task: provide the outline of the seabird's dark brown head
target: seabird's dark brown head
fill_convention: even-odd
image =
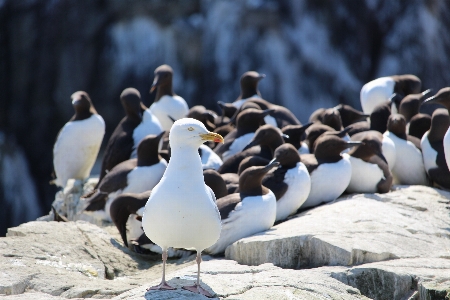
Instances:
[[[450,109],[450,87],[446,87],[441,89],[432,97],[426,99],[423,103],[423,104],[428,103],[437,103],[442,105],[448,109],[449,111]]]
[[[338,110],[333,108],[329,108],[324,111],[322,117],[322,123],[329,126],[333,128],[334,130],[339,131],[342,129],[342,122],[340,114]]]
[[[367,161],[374,155],[376,155],[383,159],[387,164],[387,162],[382,153],[382,142],[383,136],[379,131],[371,131],[361,132],[356,134],[351,137],[352,140],[364,142],[358,147],[353,148],[349,151],[349,155]]]
[[[271,109],[264,110],[253,109],[255,108],[250,108],[242,111],[237,115],[236,123],[236,127],[238,131],[238,136],[248,133],[255,132],[261,125],[265,124],[264,117],[272,113],[274,111]]]
[[[419,113],[419,111],[421,104],[424,99],[425,96],[431,92],[431,90],[429,89],[419,94],[411,94],[404,97],[401,101],[399,108],[399,113],[403,115],[408,123],[409,121],[410,123],[411,118],[417,114]]]
[[[284,141],[291,144],[298,149],[301,145],[301,143],[306,137],[306,130],[314,123],[308,123],[304,125],[288,125],[282,128],[281,132],[289,137]]]
[[[430,143],[438,141],[442,141],[448,129],[450,124],[449,113],[447,109],[439,108],[441,109],[436,109],[433,113],[431,119],[431,126],[428,135],[428,139]]]
[[[254,135],[252,139],[247,146],[244,147],[243,151],[257,145],[266,146],[270,148],[272,152],[279,146],[284,143],[280,129],[276,128],[272,125],[266,124],[258,128]]]
[[[127,88],[121,93],[120,98],[121,102],[124,109],[128,117],[132,118],[136,118],[140,120],[141,120],[142,116],[141,96],[138,90],[134,88]]]
[[[392,133],[401,138],[406,139],[406,120],[404,116],[400,114],[394,114],[389,117],[387,125],[387,130]]]
[[[384,103],[376,106],[372,112],[370,116],[370,128],[371,130],[375,130],[381,133],[385,132],[387,128],[387,124],[389,117],[391,114],[391,109],[389,103]]]
[[[215,195],[216,199],[222,198],[228,194],[227,188],[224,180],[220,174],[217,171],[210,169],[203,171],[204,179],[206,185],[210,187],[213,191]]]
[[[341,138],[335,135],[322,135],[316,140],[314,150],[314,154],[316,158],[319,162],[335,162],[339,161],[342,157],[341,157],[340,153],[346,149],[354,146],[358,146],[362,143],[360,141],[356,141],[346,142]]]
[[[168,65],[164,64],[155,69],[154,74],[155,76],[150,91],[151,94],[157,88],[157,93],[154,101],[157,102],[162,96],[167,95],[174,96],[175,94],[172,87],[173,73],[173,69]]]
[[[416,138],[421,139],[423,137],[424,133],[428,131],[430,129],[431,123],[431,116],[427,114],[418,113],[413,117],[412,117],[409,123],[408,134],[411,136],[418,137]]]
[[[356,122],[363,120],[368,117],[370,116],[362,112],[355,109],[349,105],[344,104],[340,104],[335,107],[335,109],[339,111],[343,127],[346,127]]]
[[[236,125],[237,116],[243,111],[247,109],[254,109],[261,110],[261,107],[257,104],[250,101],[246,101],[246,102],[242,104],[242,106],[238,109],[236,110],[235,114],[231,117],[230,122],[230,124]]]
[[[230,103],[225,103],[221,101],[216,102],[221,109],[222,111],[222,117],[225,117],[232,118],[238,109],[232,104]]]
[[[240,175],[243,171],[252,166],[266,166],[269,162],[269,160],[264,158],[260,156],[250,156],[245,158],[240,162],[237,174]]]
[[[254,71],[248,71],[243,74],[240,79],[240,83],[241,93],[238,99],[245,99],[251,97],[255,95],[261,96],[259,91],[258,89],[258,85],[259,81],[265,77],[265,75]]]
[[[301,161],[301,159],[297,149],[292,145],[290,144],[284,144],[282,145],[281,145],[275,149],[274,156],[275,160],[279,162],[281,166],[289,169],[295,167],[297,163]]]
[[[253,196],[264,195],[270,192],[268,188],[262,186],[262,180],[264,176],[271,170],[275,167],[279,167],[279,163],[275,161],[271,161],[268,165],[264,166],[253,166],[248,168],[241,173],[239,179],[239,190],[241,194],[241,198],[248,196]]]
[[[131,214],[135,214],[140,208],[144,207],[152,191],[148,191],[143,193],[137,194],[125,193],[120,195],[114,199],[110,207],[110,212],[111,218],[114,223],[119,231],[125,245],[128,247],[128,243],[126,235],[126,225],[128,218]]]
[[[316,110],[310,115],[309,120],[310,123],[322,123],[322,117],[325,110],[325,108],[320,108]]]
[[[395,75],[390,77],[395,81],[394,92],[395,93],[400,94],[404,96],[411,94],[416,94],[420,93],[421,87],[421,81],[417,76],[410,74],[406,74],[404,75]]]
[[[165,132],[165,130],[158,135],[148,135],[143,138],[138,145],[137,150],[137,166],[149,166],[157,163],[163,158],[159,154],[158,150],[159,146],[159,143]]]
[[[76,114],[72,117],[71,121],[81,120],[89,118],[92,115],[97,113],[88,94],[86,92],[82,91],[77,91],[71,95],[72,104],[74,108]]]
[[[326,125],[319,123],[313,123],[306,131],[306,137],[305,141],[308,145],[310,149],[314,149],[314,145],[317,138],[325,132],[328,131],[334,131],[334,129],[327,125]]]

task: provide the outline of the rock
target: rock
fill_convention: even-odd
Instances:
[[[360,290],[365,295],[374,299],[405,299],[405,295],[416,296],[412,299],[448,299],[450,296],[450,260],[441,258],[412,258],[410,259],[402,259],[366,264],[349,269],[343,272],[332,273],[332,277],[337,279]]]
[[[424,186],[403,186],[392,192],[385,194],[359,194],[340,198],[335,202],[306,211],[285,222],[280,224],[265,232],[238,241],[227,248],[225,254],[226,258],[235,260],[241,264],[256,265],[269,262],[284,268],[295,268],[316,267],[328,265],[340,265],[347,266],[400,258],[424,257],[431,258],[450,258],[450,248],[449,214],[447,209],[450,193]]]
[[[332,278],[328,270],[284,270],[271,264],[263,264],[259,266],[244,266],[229,260],[214,260],[203,262],[201,276],[202,285],[221,299],[367,299],[359,291]],[[192,266],[168,275],[168,283],[178,289],[174,291],[151,291],[146,293],[146,286],[137,288],[112,299],[141,299],[144,294],[146,299],[208,299],[202,296],[180,289],[182,285],[191,285],[196,278],[197,266]],[[154,285],[159,284],[158,280],[153,282]]]
[[[161,270],[160,256],[146,256],[138,255],[123,247],[116,228],[108,228],[115,233],[112,235],[95,225],[82,221],[75,222],[30,222],[8,230],[7,237],[0,239],[0,294],[9,295],[36,292],[67,298],[111,298],[137,286],[159,278]],[[188,260],[168,261],[168,271],[178,269],[192,263],[193,257]]]
[[[92,191],[97,183],[98,181],[98,177],[90,178],[84,182],[80,180],[69,179],[64,189],[57,192],[55,196],[55,199],[52,204],[58,214],[65,217],[70,221],[82,220],[100,226],[109,226],[113,223],[104,219],[104,214],[100,214],[93,212],[83,211],[87,204],[86,200],[82,196]],[[50,210],[49,214],[38,218],[39,221],[54,221],[54,212]]]
[[[204,287],[221,299],[405,299],[417,300],[448,299],[450,295],[450,226],[448,210],[450,194],[433,188],[418,186],[402,186],[387,194],[350,195],[330,204],[306,211],[266,232],[241,240],[227,248],[226,255],[238,261],[203,256],[201,279]],[[195,255],[182,259],[168,261],[166,280],[178,290],[146,292],[146,288],[159,283],[162,269],[161,255],[139,255],[124,247],[115,226],[99,227],[84,221],[68,222],[49,222],[35,221],[9,229],[6,237],[0,239],[0,297],[9,300],[87,298],[122,299],[207,299],[182,289],[181,285],[192,285],[196,278]]]

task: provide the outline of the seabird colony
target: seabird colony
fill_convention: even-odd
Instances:
[[[163,262],[162,283],[147,290],[168,290],[175,289],[165,279],[165,265],[168,258],[188,255],[194,250],[198,267],[197,281],[182,288],[209,297],[213,297],[200,283],[201,252],[220,256],[229,245],[240,239],[271,228],[277,222],[282,222],[294,214],[335,200],[344,193],[389,193],[393,184],[418,184],[450,189],[450,135],[449,131],[450,87],[443,88],[430,98],[430,90],[422,91],[421,79],[411,74],[389,76],[375,79],[363,85],[360,95],[362,111],[345,104],[321,108],[312,113],[308,123],[302,124],[288,108],[274,104],[262,97],[257,85],[266,76],[254,71],[245,72],[240,79],[240,93],[234,102],[218,102],[219,111],[209,110],[202,106],[189,107],[184,99],[173,91],[172,83],[174,72],[170,66],[162,65],[156,69],[150,92],[156,94],[154,103],[148,108],[142,103],[140,92],[133,88],[126,88],[119,97],[124,110],[124,116],[117,125],[107,143],[97,184],[94,190],[84,196],[84,212],[115,224],[126,246],[139,253],[161,253]],[[105,124],[87,93],[79,90],[70,97],[76,114],[60,130],[54,145],[54,183],[63,189],[71,178],[84,183],[89,177],[100,148],[105,131]],[[428,103],[437,103],[446,107],[434,111],[431,115],[420,112],[420,108]],[[57,220],[68,220],[63,215]]]

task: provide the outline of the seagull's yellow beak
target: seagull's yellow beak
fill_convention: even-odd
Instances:
[[[220,134],[212,132],[211,132],[204,134],[200,134],[201,139],[207,141],[212,141],[222,143],[224,143],[224,139],[223,138]]]

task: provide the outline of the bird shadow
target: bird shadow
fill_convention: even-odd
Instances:
[[[121,251],[126,254],[137,263],[137,268],[140,270],[145,270],[149,268],[157,265],[162,264],[162,258],[161,254],[153,252],[146,253],[144,254],[138,253],[132,250],[121,243],[114,238],[110,238],[110,241],[113,246]],[[196,255],[194,252],[186,252],[186,255],[182,256],[183,257],[171,258],[167,259],[167,264],[171,264],[180,265],[191,261],[195,261]]]
[[[206,297],[206,296],[189,291],[182,288],[184,286],[192,286],[196,281],[196,275],[184,275],[176,277],[166,281],[169,285],[175,288],[174,290],[152,290],[146,291],[144,296],[146,300],[147,299],[155,300],[156,299],[199,299],[219,299],[218,295],[214,292],[210,286],[205,283],[200,279],[200,285],[210,293],[214,297],[212,298]]]

